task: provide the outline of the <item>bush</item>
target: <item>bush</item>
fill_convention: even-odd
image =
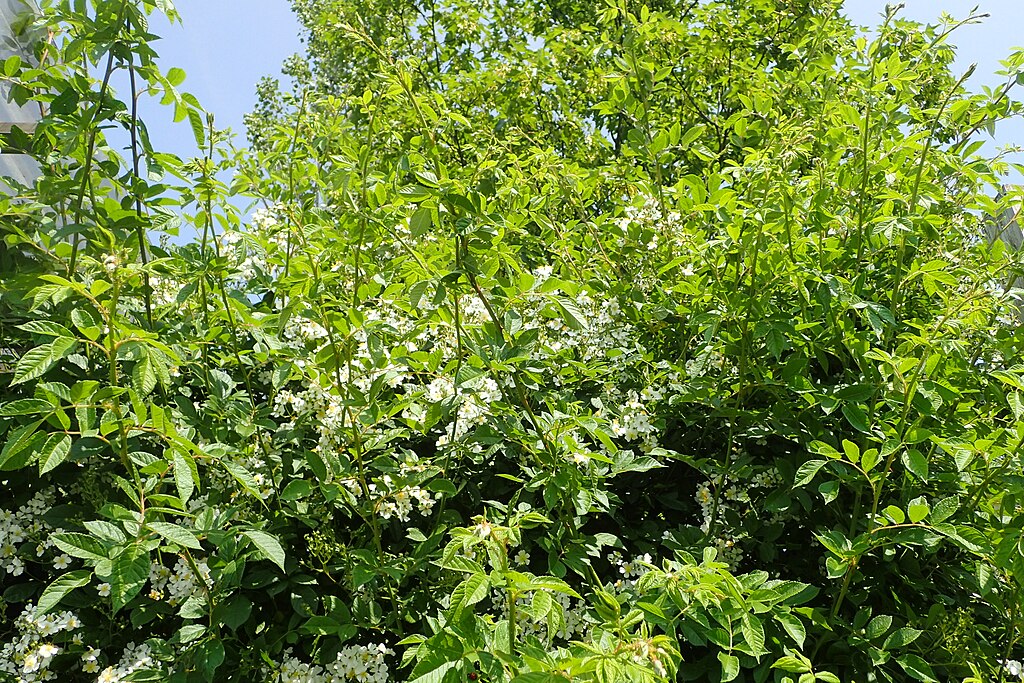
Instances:
[[[889,15],[873,43],[857,37],[834,3],[789,2],[452,4],[296,2],[309,36],[310,62],[293,62],[294,93],[265,81],[261,106],[249,119],[253,150],[234,153],[192,96],[177,91],[185,74],[155,69],[145,15],[166,3],[46,3],[35,24],[59,29],[27,59],[8,59],[2,71],[15,100],[41,102],[47,113],[32,135],[14,130],[5,143],[39,159],[43,177],[3,201],[3,340],[13,354],[0,411],[0,464],[9,494],[0,514],[1,679],[36,681],[67,674],[111,681],[690,681],[1006,680],[1020,675],[1024,570],[1021,458],[1024,428],[1018,253],[982,239],[984,220],[1020,203],[1019,192],[990,198],[1008,164],[978,155],[977,133],[1021,109],[1009,96],[1024,64],[1024,52],[1007,61],[1005,89],[971,96],[950,72],[949,26],[923,27]],[[116,100],[109,77],[121,69],[188,119],[204,156],[185,162],[153,150],[131,103]],[[196,237],[179,247],[149,238],[182,225]],[[124,157],[103,132],[114,125],[128,132]],[[236,208],[240,196],[256,202],[251,215]]]

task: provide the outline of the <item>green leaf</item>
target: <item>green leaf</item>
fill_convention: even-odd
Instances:
[[[38,455],[39,474],[42,475],[52,470],[64,461],[70,453],[72,440],[69,435],[60,433],[55,433],[50,435],[40,451]]]
[[[147,526],[172,543],[184,547],[200,550],[202,550],[202,545],[194,533],[180,526],[171,523],[154,521],[147,523]]]
[[[938,683],[933,671],[928,663],[916,655],[908,654],[897,658],[897,662],[906,672],[916,680],[926,683]]]
[[[780,670],[791,673],[803,673],[808,672],[812,669],[807,662],[792,656],[783,656],[774,662],[771,668]]]
[[[47,400],[31,398],[33,399],[22,399],[11,401],[0,406],[0,416],[15,416],[32,415],[42,413],[51,413],[55,411],[55,406]]]
[[[253,476],[246,468],[239,464],[229,460],[222,460],[221,464],[242,487],[249,494],[258,499],[262,499],[259,489],[259,487]]]
[[[481,601],[487,596],[490,586],[490,582],[486,574],[479,573],[471,575],[453,590],[451,598],[452,610],[452,618],[457,621],[465,609]]]
[[[65,327],[56,323],[48,321],[37,320],[28,322],[17,326],[20,329],[35,334],[54,337],[63,337],[74,338],[73,333]]]
[[[929,515],[930,509],[928,504],[924,498],[920,497],[910,502],[908,506],[908,516],[911,522],[916,524],[922,521]]]
[[[841,400],[855,403],[859,403],[865,401],[875,394],[875,386],[868,384],[856,384],[842,388],[835,393],[835,397]]]
[[[277,538],[270,534],[259,530],[250,530],[243,533],[260,552],[265,558],[273,562],[284,572],[285,552]]]
[[[49,537],[59,549],[71,556],[87,560],[102,560],[107,559],[107,550],[100,542],[91,536],[79,533],[59,533]]]
[[[564,297],[555,295],[550,295],[551,300],[555,302],[563,320],[568,327],[575,330],[585,330],[588,326],[586,317],[576,304],[572,301]]]
[[[304,499],[310,495],[314,488],[312,483],[303,479],[297,479],[289,482],[287,486],[283,489],[279,495],[280,499],[291,501]]]
[[[809,460],[801,465],[796,474],[793,486],[796,487],[804,486],[812,481],[818,472],[828,461],[822,460]]]
[[[905,520],[905,516],[901,508],[894,505],[889,505],[881,512],[896,524],[902,524]]]
[[[960,504],[960,500],[958,496],[950,496],[937,502],[931,511],[931,523],[934,524],[942,523],[958,511]]]
[[[151,393],[156,386],[158,380],[158,376],[149,352],[148,350],[144,352],[142,359],[135,363],[132,372],[132,385],[140,397],[144,397]]]
[[[929,472],[928,462],[924,455],[919,451],[915,449],[909,449],[903,453],[901,459],[905,467],[919,479],[923,482],[928,480]]]
[[[741,631],[747,646],[753,656],[759,656],[766,652],[765,647],[765,635],[763,626],[761,620],[749,613],[743,613],[741,617]]]
[[[799,617],[792,613],[786,612],[775,613],[775,618],[782,626],[788,635],[792,638],[799,648],[802,648],[806,637],[806,630],[802,622]]]
[[[721,650],[718,654],[718,660],[720,661],[722,670],[720,679],[721,683],[726,683],[737,678],[740,671],[740,665],[738,657],[727,653]]]
[[[866,629],[866,635],[868,639],[873,640],[882,636],[888,632],[891,627],[893,619],[891,615],[878,615],[869,623]]]
[[[903,627],[893,632],[886,640],[882,649],[889,650],[896,649],[904,647],[909,644],[913,643],[920,635],[923,631],[908,627]]]
[[[196,464],[190,455],[179,449],[175,448],[173,452],[173,473],[176,487],[182,504],[186,504],[191,497],[195,489]]]
[[[137,596],[148,579],[150,568],[150,561],[149,552],[136,542],[124,548],[113,560],[109,582],[111,586],[111,598],[114,611],[117,612]]]
[[[443,683],[446,679],[446,674],[451,670],[460,665],[460,661],[450,661],[444,663],[428,672],[412,680],[408,683]]]
[[[176,87],[180,86],[184,81],[186,77],[186,72],[182,69],[177,67],[173,67],[168,70],[166,77],[171,86]]]
[[[870,426],[868,422],[867,415],[861,406],[850,403],[842,404],[841,411],[842,413],[852,427],[861,432],[867,434],[871,434]]]
[[[36,606],[36,615],[41,616],[55,608],[63,598],[76,588],[83,587],[89,583],[93,575],[92,571],[83,569],[66,573],[51,583],[40,596]]]
[[[12,386],[32,380],[45,374],[56,362],[52,358],[52,342],[29,350],[21,358],[18,362],[15,369],[14,378],[11,383]]]

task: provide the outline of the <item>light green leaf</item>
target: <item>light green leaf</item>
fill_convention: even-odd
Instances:
[[[173,473],[176,487],[182,504],[186,504],[194,492],[195,486],[194,480],[195,472],[195,464],[190,455],[184,452],[179,449],[175,448],[173,452]]]
[[[70,452],[72,440],[69,435],[60,433],[55,433],[50,435],[38,454],[39,474],[42,475],[52,470],[64,461],[68,456]]]
[[[50,540],[61,550],[71,556],[87,560],[102,560],[107,558],[107,550],[96,538],[80,533],[61,533],[50,536]]]
[[[147,526],[169,541],[180,546],[200,550],[202,549],[202,545],[194,533],[180,526],[171,523],[154,521],[147,523]]]
[[[904,647],[909,644],[913,643],[920,635],[923,631],[908,627],[903,627],[893,632],[886,640],[882,649],[889,650],[896,649]]]
[[[52,582],[43,592],[40,596],[36,606],[36,616],[42,616],[55,608],[63,598],[76,588],[82,587],[88,584],[92,577],[92,571],[83,569],[66,573]]]
[[[265,558],[273,562],[284,572],[285,552],[277,538],[270,534],[259,530],[250,530],[243,533],[256,547]]]
[[[809,460],[801,465],[796,474],[794,482],[794,487],[804,486],[812,481],[818,472],[828,461],[822,460]]]
[[[109,580],[111,587],[111,598],[114,611],[118,611],[138,595],[148,579],[150,568],[150,561],[149,552],[136,542],[124,548],[113,560],[111,574]]]
[[[905,467],[919,479],[922,481],[928,481],[929,469],[927,460],[921,452],[915,449],[910,449],[902,454],[902,461]]]
[[[916,680],[925,683],[938,683],[933,671],[928,663],[921,658],[915,655],[908,654],[897,658],[897,662],[906,672]]]
[[[740,671],[740,666],[738,657],[727,653],[721,650],[718,655],[722,670],[720,680],[721,683],[726,683],[737,678]]]

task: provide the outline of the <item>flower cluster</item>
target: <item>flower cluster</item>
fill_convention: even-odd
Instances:
[[[24,563],[18,552],[21,545],[30,540],[37,541],[36,555],[41,557],[52,544],[48,537],[53,528],[43,518],[52,505],[52,491],[42,491],[36,493],[31,499],[16,511],[0,509],[0,570],[11,576],[20,576],[24,571]],[[66,558],[57,560],[56,564],[63,564],[64,569],[67,565]]]
[[[414,509],[422,516],[428,516],[437,501],[428,490],[417,485],[401,483],[386,473],[375,481],[368,483],[367,488],[371,498],[375,501],[376,510],[383,519],[396,518],[403,522],[408,522]],[[424,471],[427,467],[414,459],[408,459],[399,464],[399,479],[407,479]],[[347,477],[341,481],[353,496],[358,499],[364,494],[359,480],[354,477]]]
[[[612,585],[619,590],[630,590],[635,586],[638,579],[648,571],[647,565],[651,564],[653,560],[652,556],[648,553],[627,560],[619,551],[613,551],[608,555],[608,560],[612,568],[619,576]]]
[[[307,663],[292,654],[290,649],[285,651],[283,660],[274,670],[266,669],[264,673],[268,683],[343,683],[356,680],[360,683],[387,683],[389,674],[387,656],[395,654],[383,644],[345,646],[337,655],[335,661],[325,665]]]
[[[18,635],[0,649],[0,676],[7,674],[19,682],[30,683],[56,679],[56,674],[48,669],[54,656],[61,652],[62,648],[54,643],[62,633],[68,634],[81,629],[82,623],[77,616],[70,612],[55,613],[40,615],[34,605],[29,603],[16,620],[15,625]],[[80,634],[72,634],[72,642],[80,641]],[[67,634],[61,639],[67,640]]]
[[[96,683],[117,683],[128,680],[135,672],[151,668],[154,664],[153,652],[148,644],[137,645],[130,642],[123,652],[121,658],[116,666],[109,666],[102,671],[96,679]]]
[[[162,564],[155,562],[151,564],[149,579],[151,584],[149,597],[155,600],[162,600],[166,599],[169,604],[176,605],[180,604],[190,597],[199,587],[195,574],[189,564],[183,557],[179,557],[172,571]],[[199,570],[203,582],[207,587],[212,586],[209,569],[205,561],[197,561],[196,565]]]

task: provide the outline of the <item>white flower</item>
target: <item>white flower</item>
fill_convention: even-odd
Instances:
[[[514,557],[514,561],[519,565],[527,565],[530,560],[530,556],[528,552],[524,550],[520,550]]]
[[[51,658],[57,654],[61,649],[51,644],[44,644],[39,647],[38,652],[39,656],[47,659]]]
[[[54,559],[53,564],[54,568],[58,570],[63,570],[69,567],[71,562],[71,558],[65,554],[61,554]]]
[[[105,582],[98,585],[97,590],[101,597],[109,597],[111,593],[111,585]]]

